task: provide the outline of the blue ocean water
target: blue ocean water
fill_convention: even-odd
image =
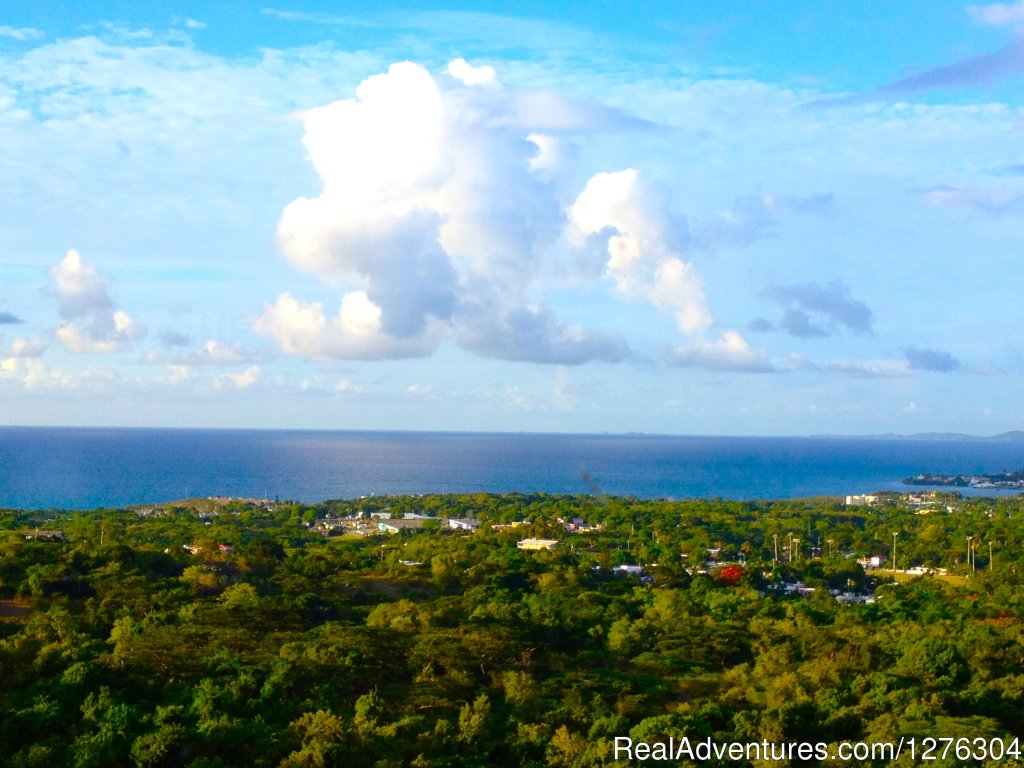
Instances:
[[[500,492],[599,493],[647,498],[691,498],[768,499],[906,489],[899,480],[915,473],[991,473],[1024,468],[1024,443],[919,441],[870,439],[528,434],[0,427],[0,507],[90,509],[214,495],[290,499],[308,502],[373,494]]]

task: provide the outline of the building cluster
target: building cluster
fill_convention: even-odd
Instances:
[[[884,502],[898,501],[917,511],[922,515],[936,509],[944,509],[951,514],[956,509],[952,506],[945,503],[952,496],[956,496],[956,492],[920,491],[908,493],[883,492],[876,494],[853,494],[845,496],[845,506],[850,507],[869,507],[878,505]]]
[[[847,495],[845,502],[846,506],[872,506],[877,504],[879,497],[876,495],[859,494],[855,495]]]
[[[64,541],[64,535],[62,530],[43,530],[37,529],[21,532],[26,540],[37,540]]]
[[[455,517],[439,517],[407,512],[400,518],[393,517],[388,509],[368,515],[328,516],[308,524],[321,534],[328,536],[344,533],[353,533],[364,536],[383,534],[393,534],[430,528],[450,529],[475,533],[480,527],[481,521],[475,518]],[[580,516],[569,519],[557,518],[567,534],[584,534],[602,530],[602,525],[592,525]],[[526,538],[518,543],[518,549],[530,550],[553,549],[560,543],[556,540]],[[508,523],[497,523],[490,525],[494,531],[510,530],[529,525],[531,521],[515,521]]]
[[[371,536],[381,534],[397,534],[403,531],[413,531],[433,526],[464,531],[474,532],[480,528],[480,520],[469,518],[451,518],[422,515],[415,513],[405,513],[402,518],[392,518],[390,512],[375,512],[368,517],[353,515],[342,517],[327,516],[309,524],[317,531],[328,536],[340,533],[353,533],[364,536]]]

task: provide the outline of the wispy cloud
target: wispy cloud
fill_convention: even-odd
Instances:
[[[1018,213],[1024,210],[1024,190],[992,190],[966,189],[949,186],[938,186],[924,192],[922,198],[927,205],[935,207],[978,211],[997,218],[1005,215]]]
[[[0,311],[0,325],[19,324],[25,321],[10,312],[4,311]]]
[[[996,51],[960,59],[939,67],[934,67],[899,79],[881,87],[878,92],[882,94],[903,95],[945,88],[971,88],[991,86],[1007,78],[1024,74],[1024,31],[1019,29],[1013,39]],[[997,3],[986,5],[969,5],[967,11],[976,22],[989,27],[1024,26],[1024,1],[1012,5]]]
[[[166,353],[149,352],[144,359],[146,363],[195,366],[217,366],[236,365],[255,361],[258,357],[239,343],[226,342],[210,339],[205,342],[199,350],[191,352],[181,352],[170,355]]]
[[[993,87],[1003,81],[1024,74],[1024,1],[1012,4],[971,5],[966,9],[975,22],[988,26],[1015,26],[1014,36],[996,51],[969,56],[949,63],[922,69],[884,84],[867,93],[853,94],[836,97],[827,96],[810,102],[808,106],[820,107],[861,105],[886,98],[907,96],[938,90]]]
[[[697,230],[694,237],[704,245],[712,247],[743,246],[773,235],[780,216],[791,213],[826,214],[834,210],[834,195],[829,193],[807,196],[781,196],[765,194],[748,196],[737,199],[731,209],[720,211],[708,222]]]
[[[828,372],[856,378],[902,378],[910,375],[910,367],[907,360],[893,359],[876,359],[878,360],[856,361],[843,360],[828,362],[823,369]]]
[[[19,28],[0,25],[0,37],[7,37],[22,42],[38,41],[45,38],[45,33],[40,30],[33,28]]]
[[[260,12],[265,16],[288,22],[298,22],[322,25],[341,26],[355,26],[372,27],[381,26],[382,22],[373,20],[372,17],[300,11],[292,11],[268,7],[264,7]]]
[[[966,58],[949,64],[935,67],[904,77],[880,87],[875,93],[882,95],[908,95],[931,90],[968,88],[992,86],[1004,79],[1021,75],[1024,71],[1024,37],[1015,37],[998,51]]]
[[[979,23],[990,26],[998,26],[1020,24],[1024,24],[1024,2],[1019,2],[1012,4],[997,4],[975,5],[968,6],[967,10],[973,19]]]
[[[597,64],[608,41],[602,35],[586,31],[579,26],[550,19],[532,19],[525,16],[464,10],[441,10],[411,11],[407,9],[358,14],[307,12],[266,7],[261,11],[265,16],[285,22],[367,30],[389,31],[402,30],[415,32],[418,40],[432,39],[445,40],[449,49],[453,38],[457,38],[462,49],[474,51],[481,42],[492,55],[509,50],[528,51],[548,55],[554,50],[588,52],[592,66]],[[620,48],[628,48],[633,42],[628,39],[617,39]]]

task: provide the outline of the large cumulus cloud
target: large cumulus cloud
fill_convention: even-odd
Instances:
[[[340,291],[337,309],[283,290],[252,323],[257,333],[275,339],[284,352],[314,359],[381,359],[430,355],[446,338],[477,356],[557,365],[621,361],[633,354],[623,336],[573,322],[543,300],[559,270],[584,265],[574,279],[604,284],[608,300],[647,303],[674,317],[678,331],[705,352],[688,361],[733,369],[764,367],[763,358],[734,331],[710,343],[704,336],[714,322],[699,274],[686,255],[692,245],[684,219],[671,213],[664,191],[635,168],[597,173],[581,185],[575,173],[574,134],[637,124],[618,113],[540,93],[521,93],[504,87],[491,67],[474,67],[459,58],[437,77],[411,62],[399,63],[359,84],[354,97],[304,112],[304,146],[322,184],[318,195],[295,199],[284,208],[277,230],[278,247],[292,265]],[[732,340],[725,356],[722,339]]]
[[[275,339],[285,352],[316,358],[374,359],[428,355],[447,337],[474,354],[508,360],[576,364],[592,360],[615,361],[630,355],[627,343],[618,335],[594,331],[562,317],[534,294],[550,253],[565,248],[567,209],[578,189],[567,193],[574,150],[569,139],[572,132],[604,127],[621,116],[544,95],[506,90],[492,69],[456,60],[438,77],[407,61],[362,82],[354,97],[303,113],[305,147],[323,186],[318,195],[296,199],[284,209],[278,227],[278,246],[288,262],[341,291],[337,310],[283,291],[252,323],[256,332]],[[675,312],[684,331],[705,326],[710,318],[693,268],[674,255],[671,216],[633,170],[621,177],[625,198],[600,200],[596,190],[574,204],[587,236],[611,227],[644,251],[639,264],[629,265],[610,252],[606,273],[623,297],[646,300]],[[603,187],[597,176],[587,189]]]

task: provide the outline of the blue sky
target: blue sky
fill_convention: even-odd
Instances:
[[[1024,209],[1024,3],[817,2],[593,3],[564,6],[536,3],[401,4],[284,2],[6,3],[0,11],[0,337],[0,424],[47,424],[741,434],[792,434],[957,431],[986,435],[1021,427]]]

